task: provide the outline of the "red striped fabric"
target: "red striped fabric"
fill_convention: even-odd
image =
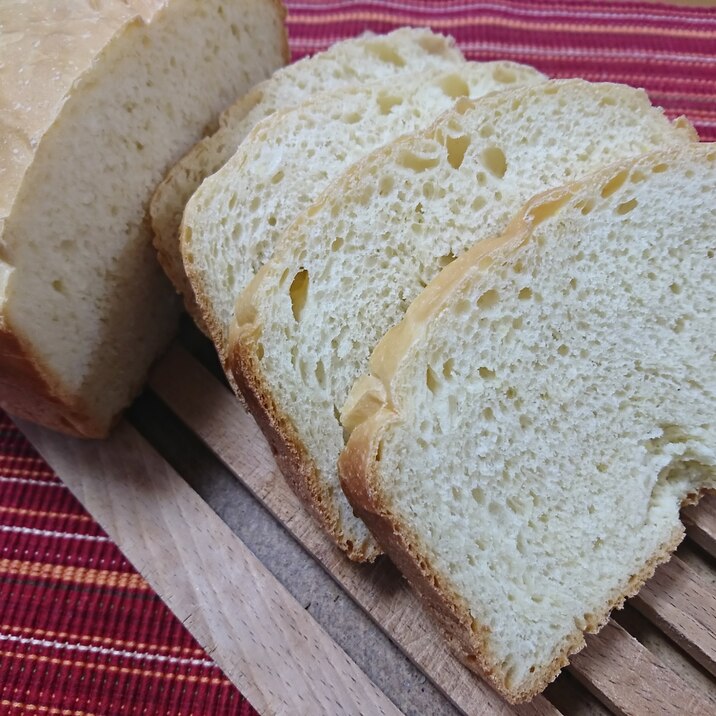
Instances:
[[[0,414],[0,713],[81,716],[113,714],[161,715],[254,714],[253,710],[35,452],[6,416]],[[291,47],[295,59],[368,29],[383,33],[404,24],[423,25],[454,35],[469,58],[480,60],[506,58],[532,64],[551,76],[617,81],[645,87],[655,103],[664,106],[670,115],[687,114],[704,140],[716,140],[716,10],[623,2],[559,2],[555,0],[510,0],[429,2],[386,0],[367,3],[344,0],[304,0],[287,3]]]

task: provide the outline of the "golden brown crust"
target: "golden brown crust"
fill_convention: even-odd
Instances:
[[[330,509],[329,502],[322,489],[315,464],[299,437],[292,423],[277,406],[263,377],[256,353],[257,344],[255,330],[243,328],[239,334],[233,337],[229,363],[230,371],[251,413],[267,439],[281,471],[294,491],[326,531],[351,560],[359,562],[374,561],[380,553],[376,545],[356,545],[343,533],[335,510]]]
[[[78,400],[65,395],[44,376],[37,363],[22,345],[13,331],[4,324],[0,324],[0,391],[2,408],[12,415],[44,425],[54,430],[77,437],[94,438],[106,437],[111,426],[98,424],[89,417],[90,413]]]

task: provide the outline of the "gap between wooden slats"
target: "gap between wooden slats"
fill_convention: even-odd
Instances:
[[[65,483],[225,673],[261,713],[274,714],[339,713],[400,715],[400,711],[348,656],[186,482],[126,422],[119,425],[107,441],[90,441],[69,438],[19,420],[20,428]]]
[[[279,472],[268,445],[255,422],[245,411],[233,394],[181,347],[174,346],[154,372],[149,385],[173,411],[249,489],[366,612],[374,621],[450,700],[464,713],[477,715],[518,713],[527,716],[555,715],[559,713],[542,695],[525,705],[511,707],[484,682],[473,675],[452,655],[434,622],[425,614],[417,600],[390,562],[384,559],[375,566],[358,565],[347,560],[304,509]]]
[[[480,683],[482,695],[495,699],[494,693],[472,677],[449,652],[437,634],[437,630],[417,606],[414,597],[400,581],[397,590],[394,574],[385,579],[384,571],[393,569],[384,564],[368,570],[352,564],[339,553],[305,512],[278,472],[269,449],[258,428],[233,395],[180,346],[174,346],[154,373],[150,384],[157,394],[177,415],[246,485],[390,635],[416,664],[465,712],[475,712],[474,691],[476,683]],[[617,684],[624,678],[623,667],[616,668],[608,656],[595,653],[579,673],[589,680],[591,671],[595,672],[592,689],[610,708],[625,707],[621,712],[630,714],[628,693],[623,693],[625,704],[615,701],[612,687],[603,692],[601,685]],[[646,679],[642,687],[667,700],[669,692],[684,689],[684,684],[675,673],[661,665],[661,685]],[[643,662],[642,648],[636,640],[627,643],[622,638],[617,645],[622,651],[632,648],[632,663]],[[552,706],[545,700],[538,697],[528,706],[542,710]],[[619,633],[617,625],[610,623],[614,629],[603,633],[602,642]],[[691,631],[680,629],[681,640],[689,638]],[[611,675],[607,682],[600,678],[603,672]],[[629,673],[629,678],[639,681],[643,677]],[[382,593],[391,582],[389,595]],[[703,643],[695,649],[703,652]]]
[[[691,689],[647,649],[612,619],[597,635],[588,635],[586,648],[572,658],[569,670],[581,683],[620,716],[672,716],[677,713],[692,716],[713,716],[713,706],[704,701],[699,693]]]
[[[652,578],[631,601],[632,605],[664,631],[670,638],[714,676],[716,676],[716,598],[701,578],[687,565],[674,556],[669,563],[660,566]]]
[[[683,510],[683,517],[688,536],[713,557],[716,558],[716,495],[710,494],[702,498],[698,505],[688,507]]]

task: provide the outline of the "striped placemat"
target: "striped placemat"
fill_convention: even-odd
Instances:
[[[81,716],[112,714],[246,714],[255,713],[37,454],[5,415],[0,416],[0,713],[30,713]],[[454,35],[469,58],[479,60],[505,58],[532,64],[552,77],[580,76],[592,80],[623,82],[647,88],[653,101],[665,107],[670,116],[688,115],[704,140],[716,140],[716,10],[646,3],[537,0],[511,0],[426,2],[389,0],[370,2],[305,0],[287,3],[290,39],[294,60],[324,48],[330,44],[368,29],[383,33],[403,24],[424,25]]]

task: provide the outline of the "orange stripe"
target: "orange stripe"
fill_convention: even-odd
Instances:
[[[205,651],[199,648],[162,645],[103,637],[92,635],[85,635],[28,627],[23,627],[6,624],[0,624],[0,632],[32,635],[54,639],[63,639],[75,642],[81,642],[86,641],[107,646],[117,646],[122,648],[139,650],[143,652],[170,652],[202,657],[206,656]]]
[[[90,712],[72,709],[63,709],[28,703],[5,700],[7,699],[0,700],[0,705],[13,708],[20,709],[25,712],[40,713],[44,713],[61,716],[96,716]]]
[[[3,657],[47,663],[57,666],[62,666],[74,668],[82,668],[126,675],[148,677],[163,678],[183,682],[216,685],[232,685],[228,678],[223,678],[155,671],[133,667],[122,667],[114,665],[65,659],[30,653],[21,653],[1,651],[0,657]]]
[[[430,18],[430,26],[436,27],[501,26],[516,29],[537,30],[595,34],[630,34],[673,37],[689,37],[709,39],[716,38],[716,32],[685,29],[672,29],[648,28],[638,25],[590,25],[567,23],[547,23],[518,21],[489,16],[477,18]],[[323,25],[351,21],[371,21],[398,24],[423,24],[426,17],[377,12],[358,11],[316,15],[289,14],[287,21],[291,23],[310,25]]]
[[[82,521],[93,521],[91,517],[87,515],[58,512],[31,510],[31,509],[0,506],[0,512],[36,517],[45,517],[65,519],[70,519]]]
[[[149,584],[138,574],[71,566],[6,559],[0,559],[0,573],[16,575],[26,577],[66,581],[78,583],[122,588],[127,589],[150,590]]]
[[[62,484],[54,474],[47,470],[24,468],[13,466],[11,471],[8,466],[8,472],[13,474],[2,475],[10,478],[16,474],[16,473],[31,476],[37,479],[44,477],[47,478],[52,478],[52,480],[48,479],[46,481],[52,484]]]

